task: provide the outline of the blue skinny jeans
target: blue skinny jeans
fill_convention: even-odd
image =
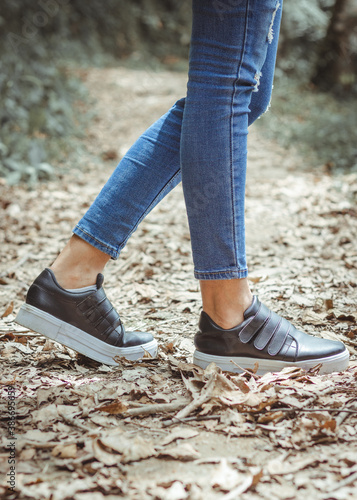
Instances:
[[[182,180],[191,237],[195,277],[199,280],[245,278],[248,274],[245,247],[245,229],[244,216],[248,126],[267,110],[270,103],[281,17],[281,0],[193,0],[193,22],[189,64],[189,74],[186,97],[177,101],[172,108],[141,135],[120,162],[96,199],[73,232],[98,249],[116,259],[129,238],[146,215]]]

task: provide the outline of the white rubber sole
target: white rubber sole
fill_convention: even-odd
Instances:
[[[118,364],[113,358],[117,356],[124,357],[129,360],[138,360],[148,353],[153,357],[156,357],[158,348],[156,340],[140,345],[131,347],[123,348],[112,346],[65,322],[35,307],[25,303],[20,309],[16,317],[15,321],[22,326],[41,334],[99,362],[110,365],[117,366]]]
[[[243,369],[248,369],[253,370],[256,362],[259,363],[257,374],[262,375],[268,372],[276,372],[281,370],[286,367],[296,366],[307,370],[312,368],[319,364],[322,365],[319,373],[323,374],[342,371],[348,368],[349,360],[349,353],[346,348],[343,352],[331,357],[307,360],[301,361],[297,363],[291,363],[278,360],[261,360],[257,358],[241,357],[217,356],[203,353],[199,351],[195,350],[193,357],[193,363],[204,369],[213,362],[223,370],[236,373],[242,373]]]

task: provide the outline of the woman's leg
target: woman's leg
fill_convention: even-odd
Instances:
[[[227,2],[227,9],[217,12],[215,0],[193,0],[193,29],[191,45],[189,81],[181,137],[181,164],[183,185],[190,227],[196,277],[201,280],[203,308],[217,323],[226,328],[234,326],[243,320],[243,313],[252,302],[252,296],[248,285],[245,249],[244,207],[247,140],[248,126],[265,110],[270,100],[282,6],[276,0]]]
[[[200,284],[203,306],[203,310],[218,324],[223,328],[227,329],[232,327],[243,321],[243,314],[252,301],[252,297],[247,278],[224,280],[201,280]],[[277,7],[272,24],[269,28],[269,44],[265,61],[259,76],[259,80],[253,91],[249,108],[248,127],[268,109],[270,104],[273,85],[275,67],[282,10],[282,5],[277,5]]]
[[[182,119],[185,100],[184,98],[175,103],[171,109],[143,133],[123,158],[87,212],[74,229],[74,235],[51,267],[62,285],[66,288],[75,288],[94,283],[98,272],[102,272],[107,261],[111,258],[116,259],[129,238],[143,218],[155,207],[157,203],[181,181],[180,162],[179,151]]]
[[[116,258],[129,237],[140,221],[180,179],[179,158],[180,136],[184,100],[176,102],[171,110],[144,133],[125,156],[87,213],[76,227],[74,235],[50,269],[45,269],[35,280],[28,290],[25,303],[21,308],[16,318],[18,323],[61,343],[95,360],[112,365],[117,365],[116,357],[125,357],[129,359],[137,359],[148,353],[154,357],[157,352],[157,342],[150,333],[126,331],[117,312],[105,295],[101,271],[110,257]]]
[[[244,318],[243,316],[244,312],[252,302],[252,296],[247,278],[224,280],[204,280],[200,281],[200,285],[203,305],[203,310],[218,324],[223,328],[228,329],[240,323]],[[252,94],[248,119],[248,127],[265,112],[268,110],[271,100],[277,51],[282,10],[282,5],[279,5],[274,16],[274,19],[269,31],[270,35],[266,58],[262,69],[259,75],[259,80]]]
[[[200,280],[203,299],[203,307],[195,340],[194,362],[203,368],[214,362],[224,370],[237,371],[241,367],[251,369],[259,367],[259,373],[278,370],[293,365],[308,369],[320,363],[323,373],[347,368],[349,355],[343,343],[312,337],[297,330],[293,325],[270,310],[255,297],[251,295],[247,281],[247,268],[245,250],[244,208],[247,138],[250,108],[253,112],[267,102],[266,98],[270,96],[276,54],[268,49],[274,41],[274,27],[280,21],[280,3],[276,0],[249,0],[227,1],[226,8],[217,12],[217,2],[213,0],[193,0],[193,31],[191,43],[189,80],[181,134],[181,168],[183,185],[189,221],[196,277]],[[251,100],[265,77],[268,86],[258,99]]]

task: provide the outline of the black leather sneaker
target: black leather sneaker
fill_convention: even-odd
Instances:
[[[102,285],[104,280],[103,275],[98,274],[96,285],[97,289],[85,292],[68,292],[59,285],[51,269],[45,269],[32,284],[27,293],[26,302],[21,308],[15,320],[18,324],[44,335],[97,361],[110,365],[118,365],[113,358],[117,356],[124,357],[130,360],[135,360],[143,357],[147,351],[152,357],[157,355],[157,342],[150,333],[138,332],[126,332],[118,314],[106,296]]]
[[[308,335],[298,330],[288,321],[270,310],[254,296],[252,304],[244,313],[244,321],[237,326],[228,330],[220,328],[205,312],[201,313],[199,324],[199,331],[195,336],[195,342],[194,363],[203,368],[207,367],[209,363],[214,362],[225,371],[242,372],[236,365],[244,369],[254,369],[255,362],[259,364],[257,374],[261,374],[271,371],[278,371],[288,366],[296,366],[307,370],[321,363],[320,373],[328,373],[345,370],[348,366],[350,354],[342,342],[323,339]]]

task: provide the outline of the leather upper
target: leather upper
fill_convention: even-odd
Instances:
[[[102,286],[104,280],[103,275],[98,274],[96,286],[97,290],[80,293],[68,292],[58,284],[52,270],[46,268],[37,278],[29,288],[26,299],[26,303],[44,311],[49,314],[84,331],[89,334],[111,345],[118,347],[129,347],[150,342],[153,338],[151,334],[140,332],[126,332],[118,314],[108,299]]]
[[[224,329],[218,326],[206,313],[202,311],[199,323],[199,330],[194,339],[197,350],[204,353],[220,356],[230,356],[251,357],[263,359],[275,359],[292,362],[333,356],[344,351],[345,347],[342,342],[323,339],[308,335],[298,330],[288,321],[270,310],[254,296],[252,304],[245,312],[243,322],[231,329]]]

